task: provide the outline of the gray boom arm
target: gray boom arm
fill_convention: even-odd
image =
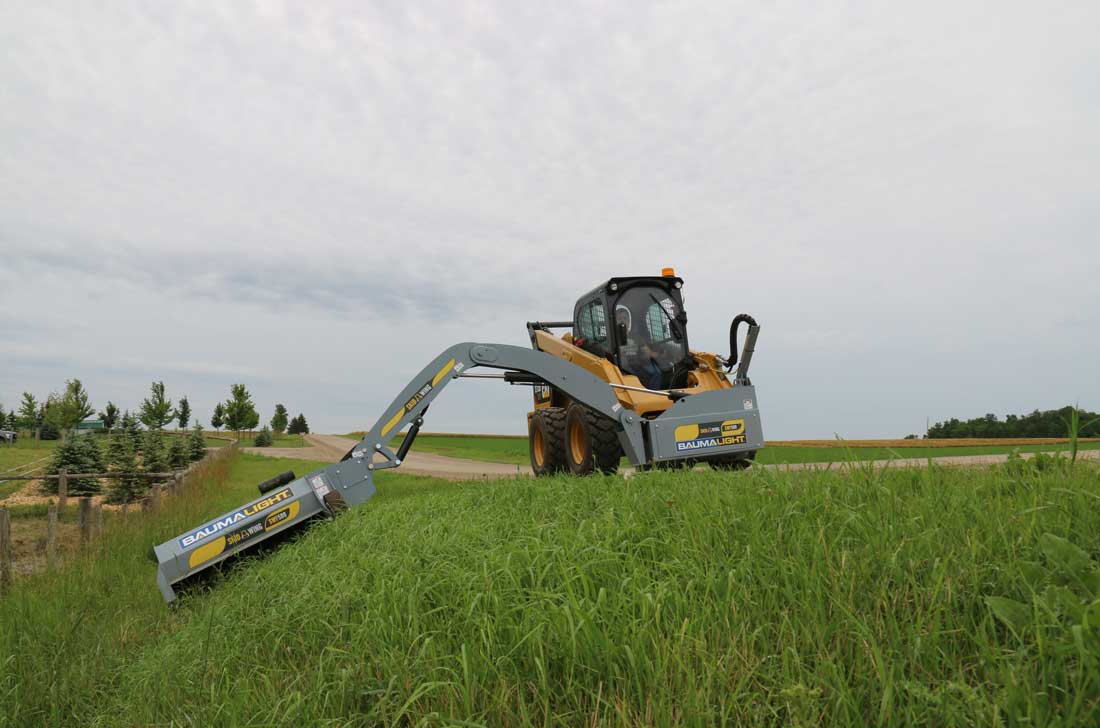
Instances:
[[[641,423],[636,415],[619,404],[607,382],[596,377],[579,366],[537,350],[508,345],[483,344],[468,342],[454,345],[443,352],[424,368],[397,397],[350,455],[350,459],[365,462],[363,477],[369,480],[372,471],[400,466],[401,462],[386,443],[387,438],[418,418],[447,383],[463,372],[476,366],[521,371],[534,375],[597,412],[615,421],[621,429],[619,435],[624,452],[631,463],[637,465],[646,461]],[[358,503],[355,492],[342,494],[349,505]],[[372,462],[375,452],[384,459],[380,462]]]

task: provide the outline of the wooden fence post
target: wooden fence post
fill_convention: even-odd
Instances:
[[[90,538],[91,520],[91,501],[90,497],[84,496],[79,499],[79,511],[78,520],[80,532],[80,540],[82,548],[86,546]]]
[[[68,478],[66,469],[61,469],[59,473],[58,486],[58,507],[59,513],[63,514],[67,500]]]
[[[46,552],[48,564],[52,567],[56,565],[57,559],[57,538],[58,516],[58,509],[56,505],[51,503],[48,508],[47,538],[46,541]]]
[[[8,509],[0,508],[0,595],[6,592],[11,588],[12,578],[12,544],[10,524],[10,515]]]
[[[123,502],[121,510],[121,514],[124,519],[128,516],[128,512],[129,502]]]
[[[155,483],[151,486],[150,501],[150,507],[153,511],[159,509],[160,503],[160,483]]]

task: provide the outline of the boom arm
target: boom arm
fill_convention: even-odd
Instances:
[[[418,418],[448,383],[465,371],[477,366],[526,372],[565,392],[570,397],[618,423],[621,430],[619,434],[626,456],[635,466],[646,461],[641,425],[636,415],[621,406],[607,383],[578,366],[540,351],[508,345],[483,344],[468,342],[454,345],[443,352],[424,368],[394,400],[384,414],[345,459],[365,463],[363,478],[369,480],[373,471],[397,467],[402,462],[386,443],[387,438]],[[360,502],[352,482],[343,488],[344,499],[352,506]]]
[[[154,548],[158,563],[158,584],[167,603],[176,599],[172,585],[297,524],[321,515],[332,515],[345,505],[359,505],[375,495],[374,472],[400,466],[407,443],[395,453],[387,444],[387,439],[411,422],[418,429],[423,414],[447,384],[465,371],[479,366],[525,372],[552,385],[574,399],[616,422],[625,456],[636,466],[647,461],[641,422],[635,413],[622,407],[607,383],[576,365],[540,351],[513,346],[465,342],[450,347],[434,359],[405,387],[361,441],[340,461],[290,482],[284,488],[272,489],[250,503]]]

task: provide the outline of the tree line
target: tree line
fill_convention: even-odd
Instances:
[[[25,390],[18,406],[8,411],[0,403],[0,429],[29,433],[39,440],[64,439],[83,422],[97,413],[80,379],[67,380],[61,393],[50,393],[44,400]],[[182,396],[174,406],[163,381],[153,381],[150,386],[150,392],[135,413],[121,410],[110,400],[97,415],[106,433],[110,435],[125,418],[132,417],[150,430],[161,430],[174,423],[181,430],[187,430],[193,415],[187,396]],[[245,384],[232,384],[229,399],[214,406],[210,424],[219,433],[223,427],[236,433],[239,439],[241,432],[256,430],[261,418]],[[278,403],[270,423],[270,429],[277,434],[307,434],[310,429],[303,413],[289,419],[285,405]]]
[[[29,433],[37,440],[61,439],[62,443],[52,452],[47,474],[118,472],[136,476],[111,478],[106,494],[109,503],[128,503],[143,497],[151,483],[135,474],[164,472],[183,468],[206,455],[205,433],[186,396],[174,403],[168,395],[163,381],[152,381],[148,394],[135,411],[122,410],[110,400],[98,414],[103,426],[102,431],[86,431],[86,436],[73,436],[82,422],[97,414],[86,389],[79,379],[66,380],[62,393],[53,392],[41,400],[29,392],[23,392],[19,406],[7,412],[0,404],[0,429]],[[210,424],[219,431],[224,427],[237,433],[254,430],[261,418],[246,385],[233,384],[228,399],[215,405]],[[295,434],[310,432],[304,414],[291,418],[284,404],[278,403],[268,429],[265,425],[267,444],[271,444],[271,432]],[[71,478],[68,483],[69,492],[75,495],[91,495],[101,492],[102,484],[97,478]],[[193,426],[187,436],[166,437],[165,427],[176,426],[185,432],[193,420]],[[54,480],[43,482],[46,493],[57,494],[58,482]]]
[[[1069,432],[1075,408],[1068,406],[1059,409],[1043,411],[1036,410],[1026,415],[1009,414],[1002,420],[992,413],[968,420],[951,419],[936,423],[928,428],[926,438],[999,438],[1066,437]],[[1100,437],[1100,414],[1078,409],[1080,426],[1077,433],[1079,437]]]

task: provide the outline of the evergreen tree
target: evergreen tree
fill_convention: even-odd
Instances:
[[[300,413],[290,421],[290,424],[287,430],[288,434],[309,434],[309,427],[303,414]]]
[[[121,417],[120,424],[121,436],[127,437],[130,441],[132,448],[136,453],[140,451],[141,443],[141,433],[138,424],[137,418],[127,409]]]
[[[273,438],[271,430],[266,426],[264,426],[255,439],[254,443],[256,447],[270,447],[273,443]]]
[[[191,409],[187,397],[185,396],[180,399],[176,412],[179,428],[184,430],[187,429],[191,414]]]
[[[104,470],[102,453],[94,437],[90,436],[78,436],[69,438],[58,446],[54,451],[47,472],[49,474],[58,474],[62,468],[71,473],[98,473]],[[68,483],[68,494],[76,496],[97,494],[102,486],[97,478],[69,478]],[[43,488],[49,493],[56,494],[58,490],[58,480],[44,480]]]
[[[225,424],[225,418],[226,412],[224,404],[219,402],[215,406],[211,420],[211,426],[215,428],[215,430],[220,432],[221,427]]]
[[[153,381],[150,388],[150,397],[143,399],[140,412],[140,421],[149,429],[161,429],[175,417],[171,400],[166,398],[164,382],[160,381]]]
[[[286,407],[281,403],[275,405],[275,411],[270,423],[272,430],[276,433],[281,434],[287,429],[288,423],[288,415]]]
[[[104,410],[99,413],[99,417],[103,422],[106,431],[109,435],[118,421],[119,415],[119,409],[110,401],[108,401]]]
[[[190,453],[184,438],[180,436],[172,436],[167,456],[169,466],[174,470],[179,470],[187,467],[190,461]]]
[[[259,417],[247,388],[242,384],[234,384],[231,388],[231,397],[225,404],[225,424],[227,428],[236,431],[239,440],[241,431],[255,426],[259,422]]]
[[[197,421],[188,437],[188,443],[190,459],[195,462],[202,460],[206,453],[206,445],[201,425]]]
[[[138,472],[137,458],[131,438],[123,434],[110,438],[107,453],[107,463],[111,472],[132,473]],[[146,481],[140,477],[136,477],[132,476],[113,478],[109,483],[107,493],[107,501],[115,504],[132,502],[138,499],[143,495],[146,488]]]
[[[16,431],[18,430],[18,417],[16,412],[17,411],[13,410],[8,413],[8,419],[7,424],[9,430]]]
[[[146,472],[164,472],[168,467],[163,441],[163,435],[161,431],[156,429],[151,429],[146,431],[142,439],[140,452],[142,461],[142,469]]]

